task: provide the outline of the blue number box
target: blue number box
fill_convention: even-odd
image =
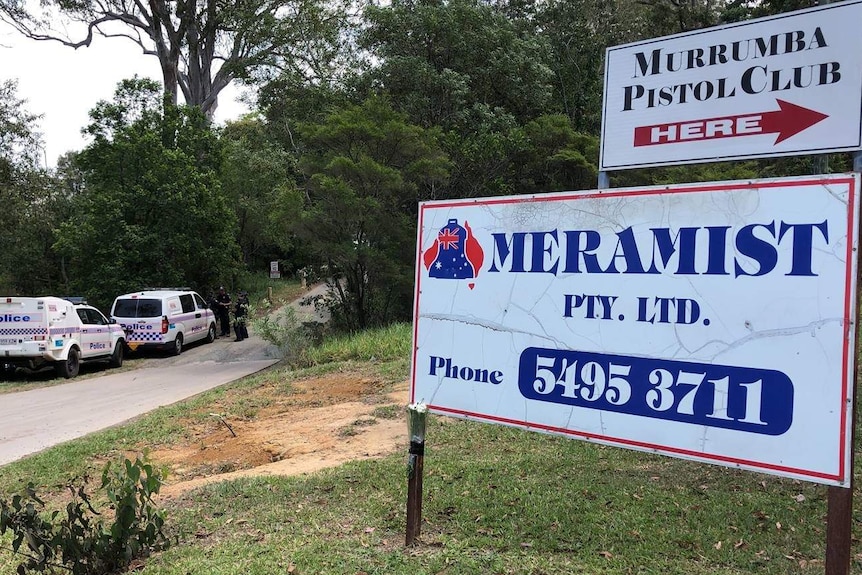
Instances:
[[[775,436],[785,433],[791,426],[793,419],[794,388],[790,378],[782,372],[774,370],[565,350],[526,348],[520,356],[518,382],[520,392],[526,399],[654,418]]]

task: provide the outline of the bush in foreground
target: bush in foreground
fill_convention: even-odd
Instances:
[[[0,499],[0,535],[11,532],[13,551],[23,559],[16,569],[19,574],[34,572],[43,573],[65,572],[74,575],[92,575],[109,573],[128,566],[134,559],[168,547],[170,542],[163,532],[164,512],[156,508],[151,498],[159,492],[162,481],[162,473],[144,460],[138,458],[133,462],[125,458],[121,464],[114,466],[109,462],[104,468],[100,488],[109,502],[112,514],[102,514],[94,508],[91,497],[86,491],[87,483],[86,477],[79,485],[72,483],[68,485],[71,497],[63,512],[56,510],[46,515],[46,504],[38,496],[32,483],[27,486],[24,494],[12,496],[11,500]]]

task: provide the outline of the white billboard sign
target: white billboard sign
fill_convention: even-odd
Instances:
[[[433,412],[569,436],[624,447],[836,485],[848,485],[850,441],[859,175],[812,177],[423,203],[420,207],[416,283],[411,402],[424,401]]]
[[[862,42],[857,23],[862,22],[862,1],[847,1],[756,20],[615,47],[606,50],[606,61],[600,169],[607,171],[685,163],[858,150],[862,148]]]

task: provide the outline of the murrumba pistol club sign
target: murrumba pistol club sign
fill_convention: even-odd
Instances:
[[[841,486],[849,480],[850,427],[858,208],[858,175],[812,177],[424,203],[420,205],[411,402],[425,401],[431,411],[723,465],[734,466]]]
[[[610,170],[734,159],[859,150],[862,146],[862,38],[857,29],[862,17],[862,1],[852,0],[770,17],[609,48],[606,53],[604,104],[600,168]]]

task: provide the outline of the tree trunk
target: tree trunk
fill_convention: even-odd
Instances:
[[[178,105],[178,70],[175,63],[162,61],[161,64],[165,97],[165,102],[174,106]]]

